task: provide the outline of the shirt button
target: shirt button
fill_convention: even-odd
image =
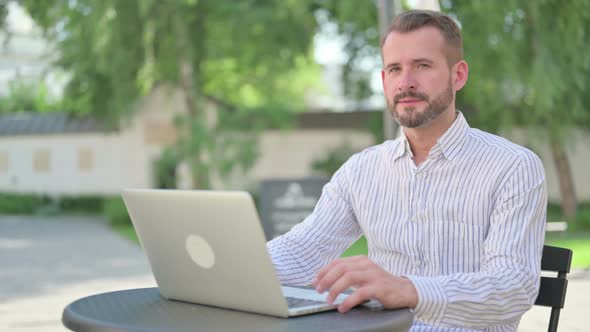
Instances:
[[[420,267],[421,266],[421,262],[418,260],[416,260],[415,263],[416,267]]]
[[[411,221],[416,222],[417,221],[417,217],[416,216],[412,216],[411,219]]]

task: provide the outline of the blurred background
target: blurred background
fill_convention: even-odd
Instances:
[[[544,162],[549,192],[547,243],[574,249],[574,272],[562,320],[560,331],[582,331],[581,312],[590,291],[590,117],[590,2],[586,0],[557,1],[412,0],[293,0],[273,1],[165,0],[0,0],[0,266],[0,327],[4,330],[64,331],[59,321],[64,306],[76,298],[103,291],[155,284],[119,195],[122,188],[237,189],[250,191],[257,202],[269,238],[285,231],[312,207],[323,185],[347,158],[365,148],[396,137],[399,131],[386,112],[380,79],[380,35],[396,12],[413,8],[439,10],[451,15],[462,26],[466,59],[470,66],[469,84],[458,93],[458,106],[472,126],[501,135],[536,152]],[[545,329],[548,312],[525,315],[522,331]],[[366,245],[361,238],[346,254],[366,254]]]

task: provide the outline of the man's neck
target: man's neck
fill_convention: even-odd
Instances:
[[[426,160],[432,147],[436,144],[437,140],[452,126],[457,116],[456,112],[453,108],[440,115],[439,117],[435,119],[427,126],[418,128],[403,128],[405,134],[408,140],[409,144],[414,156],[415,165],[419,165]]]

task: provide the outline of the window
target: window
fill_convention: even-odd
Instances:
[[[42,148],[44,149],[37,149],[34,151],[33,158],[33,170],[38,173],[48,173],[50,170],[50,161],[51,153],[50,149],[46,148]]]
[[[94,154],[92,149],[88,147],[83,147],[78,149],[78,169],[83,172],[88,172],[92,170],[94,165]]]
[[[144,123],[144,142],[149,145],[162,145],[171,144],[177,141],[177,131],[172,122],[161,120],[145,120]]]
[[[0,151],[0,173],[5,173],[8,171],[9,167],[9,160],[7,151]]]

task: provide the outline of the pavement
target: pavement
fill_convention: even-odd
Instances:
[[[154,287],[155,283],[148,262],[139,246],[113,232],[102,219],[90,217],[63,217],[57,218],[22,216],[0,216],[0,331],[29,332],[35,331],[48,332],[61,332],[68,331],[61,323],[62,310],[70,303],[79,298],[98,293],[131,288]]]
[[[100,217],[48,217],[26,216],[0,216],[0,331],[17,332],[61,332],[68,331],[61,323],[62,310],[72,301],[93,294],[131,288],[154,287],[155,283],[147,260],[139,246],[113,232]],[[584,332],[590,330],[583,322],[590,306],[590,270],[577,270],[570,274],[566,303],[559,322],[558,332]],[[520,332],[531,332],[546,331],[550,312],[548,308],[535,307],[524,315],[519,328]]]

